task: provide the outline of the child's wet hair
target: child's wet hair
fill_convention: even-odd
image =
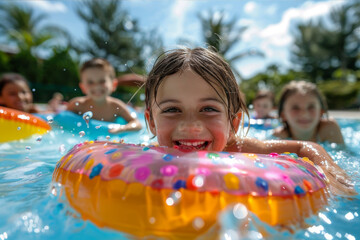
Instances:
[[[281,120],[281,115],[283,111],[285,102],[288,98],[289,97],[297,93],[314,95],[319,101],[321,106],[321,109],[324,113],[326,118],[327,117],[329,116],[327,115],[328,107],[325,98],[314,83],[309,82],[304,80],[297,81],[293,80],[286,85],[284,87],[282,90],[278,106],[278,115]]]
[[[264,89],[265,90],[259,90],[256,94],[255,99],[254,97],[253,102],[255,102],[257,100],[267,98],[270,100],[273,105],[275,105],[274,94],[273,95],[272,91]]]
[[[20,74],[16,73],[6,73],[2,75],[1,74],[0,81],[0,95],[2,95],[2,91],[5,86],[10,83],[14,83],[20,81],[24,82],[30,89],[29,84],[25,77]]]
[[[81,74],[86,70],[92,68],[96,68],[101,69],[105,71],[110,75],[111,79],[115,79],[115,72],[114,68],[106,59],[100,58],[93,58],[83,63],[80,69],[80,74]]]
[[[217,93],[222,100],[225,106],[227,106],[229,119],[232,120],[236,117],[236,114],[242,111],[248,116],[249,116],[243,95],[240,91],[234,75],[228,63],[217,53],[211,50],[203,48],[196,48],[192,49],[188,48],[181,48],[168,51],[159,56],[147,78],[145,85],[145,101],[146,107],[149,111],[152,118],[151,113],[152,104],[156,102],[156,98],[159,86],[166,77],[173,74],[180,73],[189,68],[203,78]],[[221,90],[224,92],[219,92],[216,87]],[[226,99],[222,98],[225,94]]]

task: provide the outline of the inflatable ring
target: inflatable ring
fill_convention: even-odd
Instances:
[[[38,117],[31,114],[16,110],[4,107],[0,107],[0,143],[10,141],[23,139],[28,137],[34,134],[38,134],[42,135],[51,129],[50,125],[42,119]]]
[[[206,232],[216,223],[218,213],[230,204],[242,203],[262,220],[271,225],[280,225],[297,223],[320,209],[327,201],[327,180],[323,173],[307,159],[297,157],[295,153],[279,154],[274,153],[269,155],[202,151],[198,152],[184,153],[176,149],[133,145],[103,141],[79,143],[58,162],[53,175],[53,182],[61,184],[59,196],[65,196],[70,205],[78,212],[84,220],[89,220],[101,227],[107,227],[138,236],[155,236],[175,238],[193,238]]]

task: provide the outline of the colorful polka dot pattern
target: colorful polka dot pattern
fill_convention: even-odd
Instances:
[[[183,153],[176,149],[151,146],[142,146],[120,143],[101,141],[97,142],[87,142],[77,145],[59,161],[56,167],[85,175],[92,179],[99,177],[104,180],[120,179],[127,183],[136,182],[157,189],[172,189],[177,190],[182,188],[211,193],[225,192],[236,195],[275,196],[303,195],[307,192],[313,192],[326,187],[327,180],[324,174],[307,158],[302,159],[293,153],[273,153],[265,155],[261,154],[217,152],[199,152]]]

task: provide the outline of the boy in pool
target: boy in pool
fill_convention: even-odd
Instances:
[[[262,141],[250,138],[240,137],[236,134],[243,119],[243,113],[249,115],[245,103],[229,65],[217,54],[207,49],[201,48],[190,49],[184,48],[166,52],[159,57],[149,75],[145,85],[145,101],[146,105],[145,116],[150,130],[157,138],[159,145],[177,148],[182,151],[194,151],[201,150],[257,153],[262,154],[292,152],[302,157],[307,157],[323,169],[330,182],[330,187],[333,192],[339,194],[356,194],[352,184],[344,170],[337,166],[327,152],[319,145],[312,142],[284,140],[276,140]]]
[[[127,124],[118,126],[109,130],[109,132],[114,133],[126,131],[135,131],[141,129],[141,125],[138,119],[137,119],[131,115],[125,103],[119,99],[110,96],[115,90],[117,86],[114,69],[110,63],[106,60],[101,58],[94,58],[84,63],[80,70],[80,80],[79,87],[86,96],[74,98],[75,99],[70,100],[67,106],[67,110],[68,110],[81,115],[86,112],[91,111],[93,115],[93,119],[110,122],[114,122],[117,117],[122,117],[128,122]]]
[[[26,79],[22,75],[15,73],[6,73],[1,76],[0,81],[0,106],[2,106],[18,110],[29,113],[38,113],[39,111],[33,103],[33,95],[31,91],[28,83]]]
[[[274,131],[273,135],[279,138],[284,139],[302,140],[318,142],[324,142],[326,141],[335,143],[344,144],[344,140],[339,126],[335,120],[328,118],[326,100],[320,92],[315,84],[309,82],[303,81],[292,81],[286,85],[284,87],[281,94],[278,111],[279,117],[283,125]]]
[[[252,102],[254,110],[254,114],[251,118],[258,119],[273,119],[276,117],[271,114],[274,107],[274,97],[271,91],[267,90],[259,90],[256,95]]]

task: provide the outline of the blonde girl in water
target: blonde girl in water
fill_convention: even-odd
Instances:
[[[352,183],[345,172],[336,165],[328,153],[319,145],[313,142],[282,140],[276,140],[262,141],[237,135],[244,114],[249,115],[246,105],[229,65],[216,52],[203,48],[183,48],[166,52],[157,59],[145,83],[145,101],[146,105],[145,116],[150,130],[157,139],[160,146],[174,147],[182,151],[194,151],[198,150],[240,152],[245,152],[262,154],[292,152],[302,157],[308,157],[316,164],[322,167],[330,182],[331,190],[338,194],[355,194]]]
[[[286,85],[284,87],[281,93],[279,104],[278,115],[283,125],[274,131],[273,135],[279,138],[284,139],[302,140],[318,142],[328,142],[344,144],[344,140],[339,126],[335,120],[328,117],[326,100],[320,92],[315,84],[302,80],[300,81],[292,81]]]

